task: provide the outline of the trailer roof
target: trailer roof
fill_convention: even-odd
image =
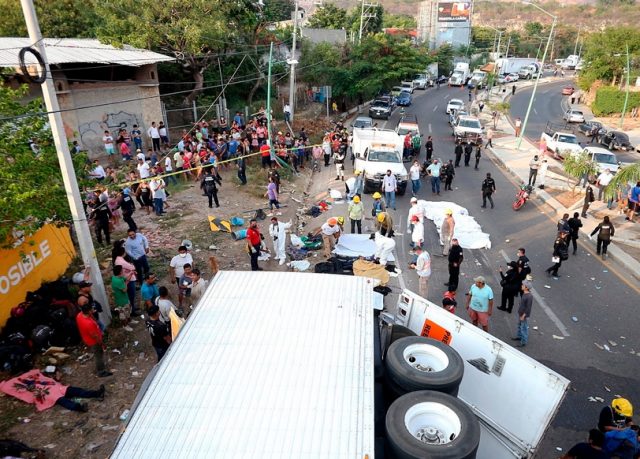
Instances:
[[[361,458],[374,456],[373,371],[373,338],[372,287],[367,278],[321,274],[261,272],[221,272],[216,275],[204,296],[162,361],[115,448],[113,458],[297,458]]]

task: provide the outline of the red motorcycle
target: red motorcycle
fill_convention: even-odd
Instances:
[[[517,211],[524,206],[533,191],[533,187],[528,185],[521,185],[519,191],[516,195],[516,197],[512,205],[513,211]]]

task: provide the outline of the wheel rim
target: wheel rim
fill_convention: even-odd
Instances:
[[[403,357],[407,364],[420,371],[427,372],[437,372],[442,371],[449,366],[449,358],[443,351],[431,345],[419,344],[408,345],[404,350]]]
[[[404,416],[405,426],[412,436],[424,443],[428,444],[443,445],[449,443],[459,436],[461,431],[461,423],[459,418],[452,409],[442,404],[433,402],[424,402],[415,405],[408,409]]]

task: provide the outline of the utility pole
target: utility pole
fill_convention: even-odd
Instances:
[[[41,86],[55,145],[69,205],[83,263],[89,271],[93,285],[92,294],[103,306],[103,311],[100,315],[100,319],[105,325],[109,325],[111,321],[111,312],[100,269],[96,256],[74,169],[70,153],[52,77],[34,5],[32,0],[20,0],[25,19],[30,40],[34,43],[44,62],[44,67],[42,71],[46,73],[46,80]]]
[[[275,160],[274,150],[273,145],[273,139],[271,125],[271,89],[272,67],[273,46],[273,42],[270,43],[269,60],[268,67],[267,90],[267,103],[266,110],[268,137],[268,142],[270,149],[270,160]]]
[[[580,27],[579,27],[577,35],[576,40],[574,47],[574,55],[577,55],[578,41],[579,43],[580,33]]]
[[[628,103],[629,95],[629,91],[630,69],[630,60],[628,42],[626,45],[626,86],[625,97],[620,123],[620,129],[623,129],[624,118]]]
[[[508,54],[510,46],[511,36],[512,35],[509,35],[508,42],[506,48],[505,55],[505,59],[508,58]]]
[[[291,68],[290,71],[289,105],[290,107],[290,119],[292,122],[294,118],[295,108],[295,70],[297,62],[295,54],[296,52],[297,27],[298,19],[298,0],[295,0],[295,6],[293,24],[293,30],[292,49],[290,63]]]
[[[361,0],[361,13],[359,30],[358,41],[360,43],[362,37],[364,26],[369,19],[375,17],[375,13],[371,12],[369,9],[377,6],[377,4],[371,3],[366,3],[366,0]]]

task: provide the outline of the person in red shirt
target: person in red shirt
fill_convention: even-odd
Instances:
[[[250,256],[251,262],[251,271],[262,271],[263,269],[258,266],[258,259],[261,253],[261,247],[263,238],[258,227],[257,220],[255,219],[251,219],[249,224],[249,228],[247,230],[248,247],[247,248]]]
[[[269,142],[262,144],[260,148],[261,158],[261,164],[263,169],[266,168],[270,167],[271,161],[271,149],[269,143]]]
[[[76,316],[76,322],[80,336],[85,345],[93,352],[96,363],[96,372],[98,377],[103,377],[112,376],[112,373],[106,370],[104,359],[104,351],[103,334],[98,324],[92,315],[93,310],[88,298],[82,295],[78,299],[78,304],[82,312]]]

